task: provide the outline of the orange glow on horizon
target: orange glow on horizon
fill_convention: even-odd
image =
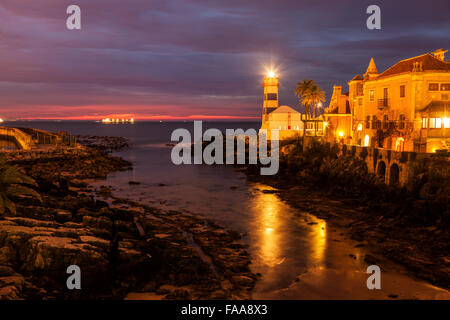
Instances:
[[[222,120],[245,119],[250,120],[254,119],[258,119],[261,117],[239,116],[217,115],[198,115],[180,116],[158,115],[141,115],[119,114],[112,114],[110,115],[104,115],[100,116],[96,115],[74,116],[64,117],[23,117],[17,120],[87,120],[100,121],[106,118],[133,118],[136,120],[198,120]]]

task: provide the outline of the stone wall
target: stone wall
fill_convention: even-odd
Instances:
[[[424,159],[427,161],[435,161],[436,155],[424,153],[420,153],[404,151],[402,152],[384,149],[369,147],[364,147],[358,146],[341,144],[343,145],[339,145],[343,155],[351,155],[363,159],[367,164],[369,172],[376,174],[384,178],[385,183],[394,185],[396,184],[403,186],[407,184],[411,176],[412,170],[412,165],[417,161]],[[440,157],[438,161],[449,161],[450,158],[444,158]]]

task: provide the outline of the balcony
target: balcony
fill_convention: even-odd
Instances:
[[[389,99],[385,98],[386,99],[378,99],[378,105],[377,105],[379,109],[385,109],[389,107]]]

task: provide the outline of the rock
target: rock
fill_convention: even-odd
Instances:
[[[131,185],[140,185],[141,183],[137,181],[129,181],[128,184]]]
[[[72,220],[72,213],[68,211],[62,210],[58,210],[56,214],[56,221],[60,222],[61,223],[67,222]]]
[[[113,223],[112,223],[111,219],[107,218],[103,216],[100,217],[84,216],[82,220],[83,226],[90,228],[97,229],[99,229],[105,231],[111,232],[112,230]]]
[[[215,291],[211,294],[210,299],[217,300],[225,300],[227,298],[227,294],[223,291],[221,290],[217,290]]]
[[[252,287],[254,285],[255,281],[255,280],[249,277],[245,276],[232,276],[231,281],[237,285],[240,286],[248,287]]]
[[[19,275],[15,275],[17,276],[1,277],[0,278],[0,300],[20,300],[22,297],[22,292],[25,282],[24,278]]]
[[[0,266],[0,277],[11,276],[15,274],[15,272],[11,267],[5,266]]]

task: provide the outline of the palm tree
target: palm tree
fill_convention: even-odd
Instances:
[[[308,116],[310,114],[310,110],[309,108],[310,106],[309,93],[312,87],[315,86],[314,80],[303,79],[301,83],[297,83],[295,91],[295,94],[298,98],[301,104],[305,105],[305,112]]]
[[[3,215],[7,209],[10,213],[15,214],[16,210],[15,204],[9,199],[14,196],[24,195],[28,195],[36,198],[42,202],[42,199],[39,193],[27,186],[37,186],[35,180],[21,173],[17,167],[13,166],[7,164],[4,158],[0,158],[0,215]]]
[[[314,80],[303,79],[302,82],[296,84],[295,94],[298,98],[301,105],[302,103],[305,107],[305,120],[309,119],[310,113],[310,94],[311,88],[315,85]],[[303,139],[304,139],[306,132],[306,130],[307,122],[304,122],[303,129]]]
[[[319,103],[321,103],[325,101],[325,93],[321,88],[314,84],[314,86],[310,88],[309,94],[309,98],[310,102],[313,107],[312,113],[313,113],[314,118],[317,118],[319,114],[319,110],[318,109]],[[315,137],[317,134],[317,122],[315,122],[314,125]]]

